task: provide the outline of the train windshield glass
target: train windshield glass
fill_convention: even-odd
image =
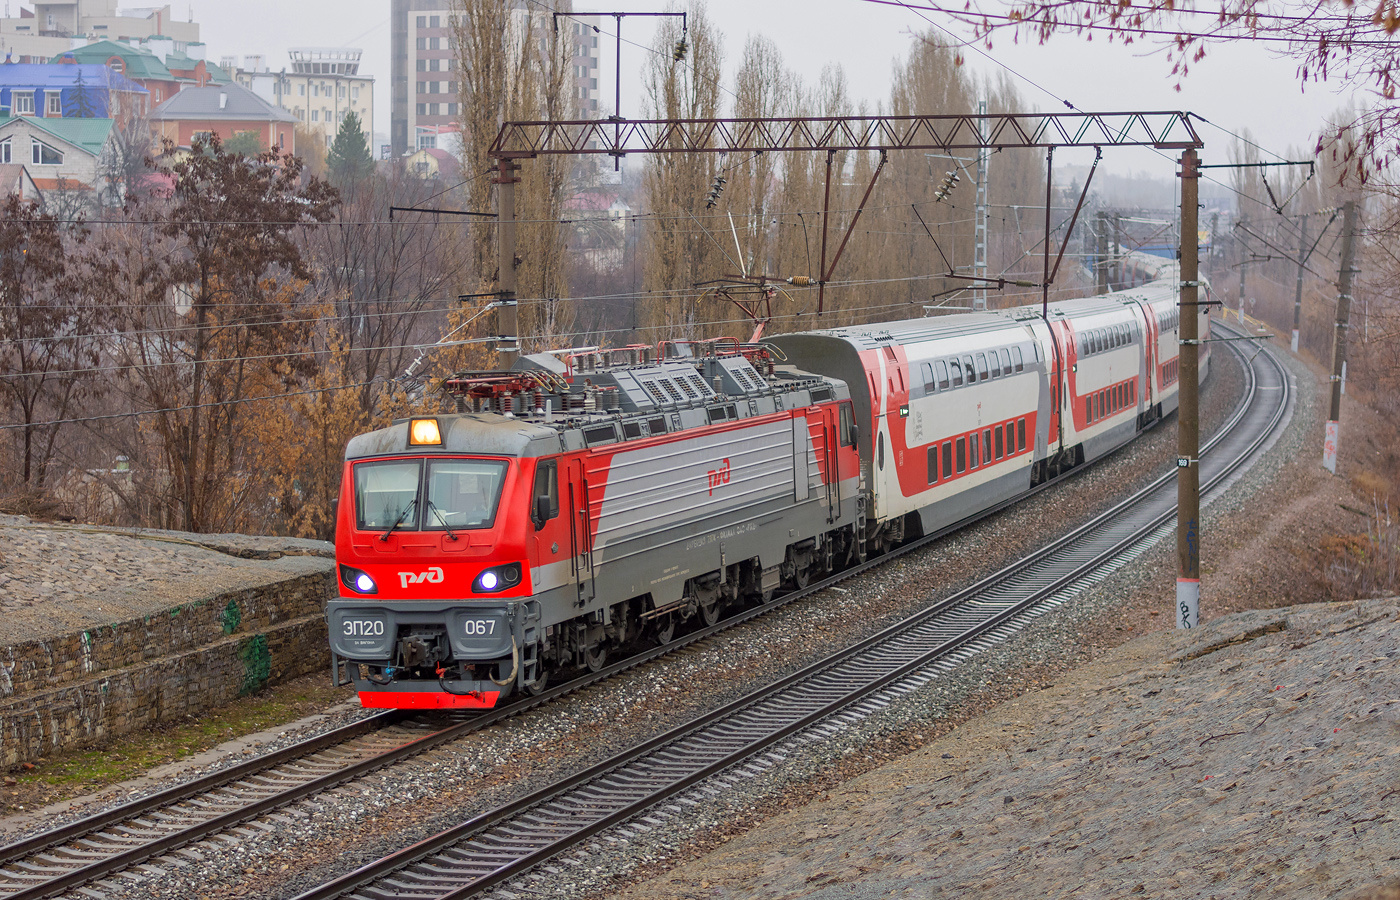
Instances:
[[[504,460],[460,459],[403,460],[367,462],[355,465],[357,527],[361,530],[432,531],[487,528],[493,525],[508,465]]]
[[[361,530],[386,530],[398,523],[398,529],[415,528],[416,504],[422,461],[414,460],[383,461],[355,465],[357,527]]]
[[[471,459],[429,460],[427,476],[427,511],[422,519],[426,530],[489,528],[493,524],[507,467],[505,461]]]

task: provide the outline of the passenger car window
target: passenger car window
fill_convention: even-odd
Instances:
[[[984,381],[988,379],[989,373],[986,357],[982,352],[976,355],[976,368],[979,381]]]
[[[1020,347],[1012,347],[1012,356],[1014,363],[1015,371],[1019,372],[1023,371],[1023,359]]]
[[[961,363],[956,358],[949,361],[952,374],[952,386],[955,388],[961,386],[963,382]]]
[[[992,378],[1000,377],[1002,373],[998,355],[994,349],[988,353],[990,366],[990,374]]]
[[[970,385],[976,382],[977,376],[973,367],[973,361],[971,356],[967,355],[962,358],[963,366],[968,384]],[[982,367],[983,374],[985,374],[985,362]]]
[[[937,375],[937,379],[940,390],[946,390],[949,386],[949,377],[947,364],[942,360],[937,360],[934,364]]]
[[[1008,348],[1003,348],[999,350],[1001,366],[1003,373],[1009,375],[1012,371],[1011,357]]]

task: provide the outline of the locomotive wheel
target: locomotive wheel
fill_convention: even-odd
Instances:
[[[547,689],[549,678],[549,674],[547,670],[541,669],[539,675],[536,680],[525,684],[524,691],[531,696],[537,696],[543,693]]]
[[[676,625],[674,616],[668,614],[655,620],[652,627],[652,637],[659,646],[670,642],[674,638]]]
[[[608,652],[606,647],[601,642],[590,648],[586,649],[584,653],[584,660],[587,670],[591,672],[596,672],[602,669],[606,663]]]
[[[699,606],[699,612],[702,620],[705,626],[710,626],[715,624],[719,620],[720,614],[720,605],[717,599],[706,603],[702,602]]]

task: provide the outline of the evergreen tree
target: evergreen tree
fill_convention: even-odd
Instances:
[[[63,113],[65,117],[93,118],[98,117],[98,112],[95,108],[87,86],[80,66],[78,68],[76,80],[69,98],[69,102],[65,106]]]
[[[374,162],[358,116],[355,112],[348,112],[342,121],[335,138],[326,156],[327,173],[333,184],[348,185],[368,177],[374,171]]]

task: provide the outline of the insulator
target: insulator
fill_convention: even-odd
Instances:
[[[683,60],[687,54],[688,46],[686,39],[683,37],[675,43],[673,50],[673,60],[678,62]]]
[[[795,286],[810,286],[812,283],[812,279],[808,276],[793,276],[786,279],[786,282]]]

